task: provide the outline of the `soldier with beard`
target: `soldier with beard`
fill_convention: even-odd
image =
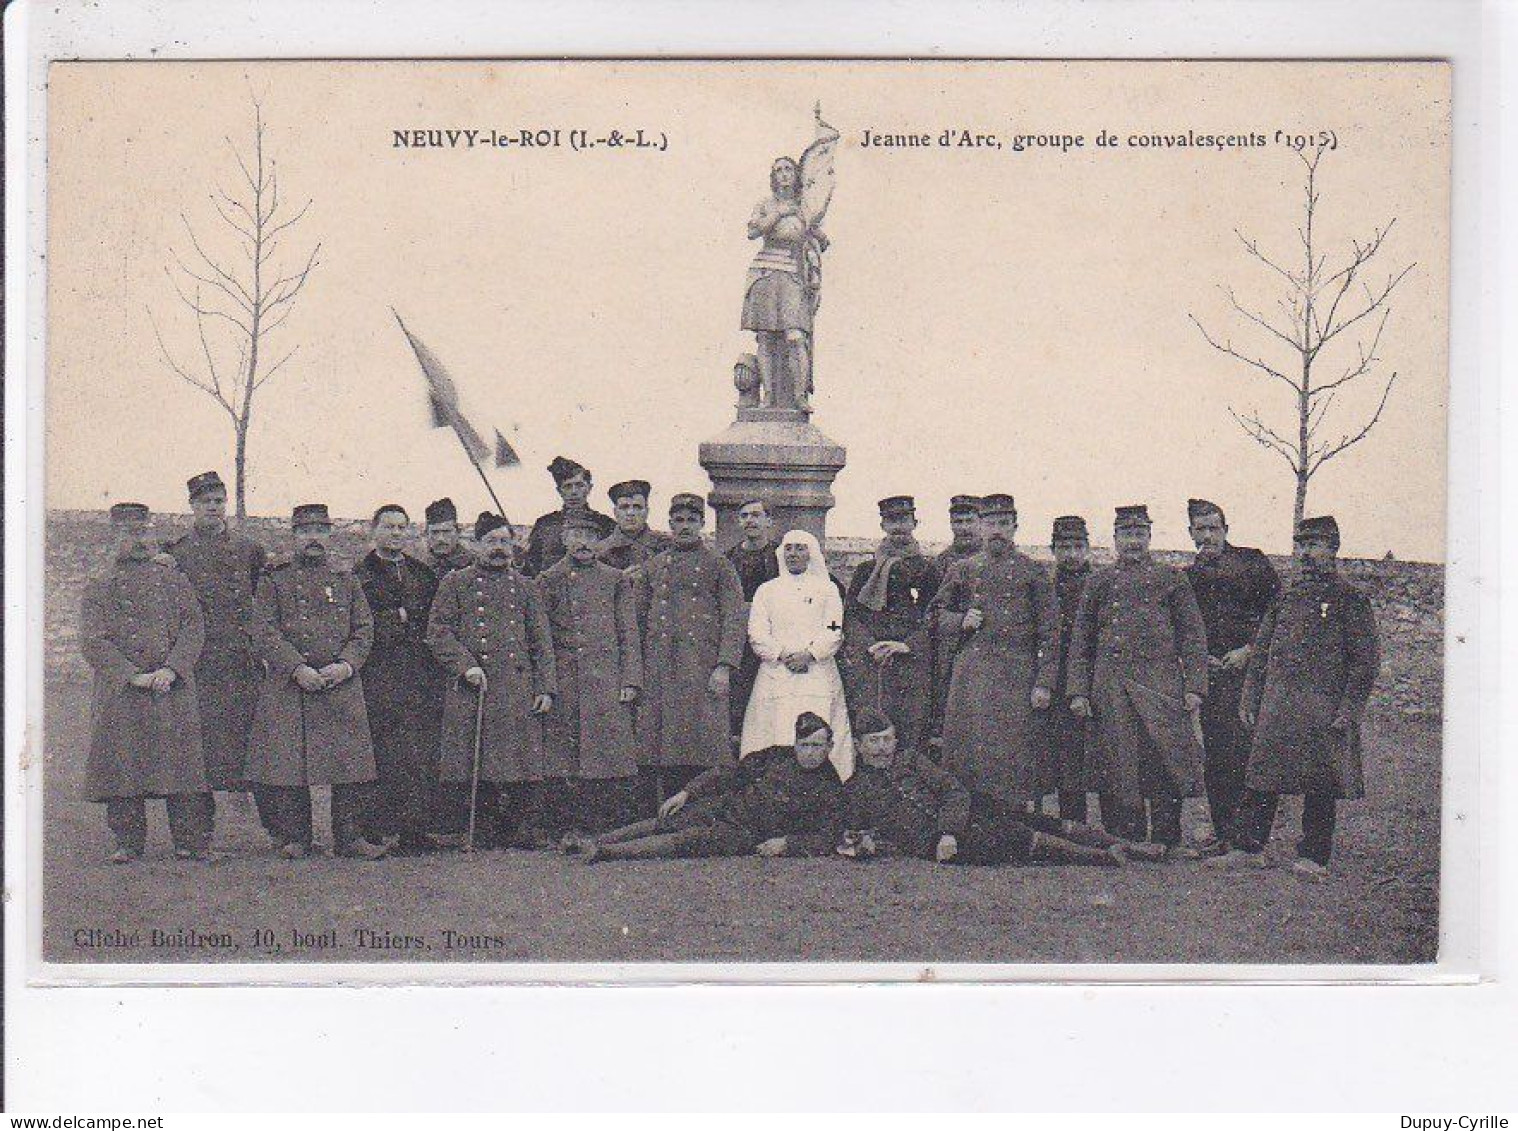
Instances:
[[[1069,515],[1056,518],[1053,525],[1051,547],[1055,557],[1055,589],[1058,602],[1060,631],[1057,688],[1064,688],[1068,672],[1071,637],[1082,591],[1091,572],[1088,532],[1084,517]],[[1062,819],[1084,823],[1088,816],[1087,794],[1088,778],[1085,752],[1086,722],[1068,709],[1068,704],[1059,703],[1051,708],[1050,735],[1056,766],[1059,815]]]
[[[217,472],[209,470],[188,480],[187,489],[194,518],[191,531],[164,546],[169,559],[189,580],[197,595],[205,623],[205,640],[194,672],[208,780],[213,790],[242,793],[249,789],[244,774],[259,674],[249,633],[254,594],[267,557],[263,546],[229,529],[226,519],[227,491]]]
[[[1239,717],[1244,676],[1260,624],[1281,588],[1275,570],[1261,550],[1231,545],[1224,511],[1208,500],[1192,499],[1187,503],[1190,532],[1197,549],[1195,560],[1185,570],[1207,631],[1209,688],[1200,713],[1206,754],[1205,777],[1213,837],[1203,848],[1208,851],[1222,851],[1242,793],[1250,738]]]
[[[934,758],[941,744],[944,710],[946,706],[953,663],[959,640],[959,628],[951,619],[940,618],[930,608],[927,626],[931,653],[932,675],[928,713],[929,742],[923,748]],[[954,563],[974,556],[983,548],[980,519],[981,497],[961,494],[952,497],[949,508],[949,518],[952,536],[952,543],[937,556],[935,563],[940,578],[945,577]]]
[[[1304,518],[1295,532],[1295,572],[1264,620],[1257,635],[1242,693],[1241,719],[1253,732],[1243,794],[1230,838],[1234,850],[1207,863],[1223,867],[1262,865],[1281,794],[1304,794],[1302,829],[1293,870],[1310,880],[1322,880],[1328,873],[1338,800],[1364,797],[1360,725],[1379,667],[1379,640],[1373,611],[1366,594],[1337,574],[1339,529],[1333,517]]]
[[[194,672],[205,634],[201,609],[189,582],[176,570],[153,560],[149,509],[141,503],[118,503],[111,508],[110,519],[117,546],[109,575],[89,582],[84,598],[81,646],[93,673],[90,740],[85,773],[85,797],[103,804],[116,844],[112,862],[125,865],[143,856],[147,835],[146,799],[164,797],[176,855],[188,859],[208,859],[213,804],[205,772]]]
[[[613,503],[616,528],[595,544],[595,556],[614,569],[625,570],[639,565],[668,547],[669,537],[650,528],[647,520],[651,487],[647,481],[630,480],[613,485],[607,492]],[[599,524],[585,516],[593,530],[599,530]]]
[[[249,748],[248,779],[263,796],[262,805],[282,854],[291,860],[308,855],[312,847],[311,786],[331,786],[330,812],[335,855],[371,859],[385,856],[385,849],[366,840],[362,830],[369,784],[375,780],[375,762],[360,671],[370,654],[375,629],[360,581],[350,572],[338,570],[328,556],[332,525],[324,503],[295,506],[292,518],[294,560],[269,571],[259,583],[254,612],[254,638],[266,668],[257,703]]]

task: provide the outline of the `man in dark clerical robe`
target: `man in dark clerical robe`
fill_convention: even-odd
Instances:
[[[630,480],[614,484],[607,492],[613,503],[615,530],[597,541],[594,547],[596,558],[615,569],[625,570],[638,566],[669,546],[669,536],[651,529],[647,521],[651,486],[644,480]]]
[[[725,552],[737,572],[745,601],[744,618],[745,624],[755,594],[761,585],[779,576],[778,545],[774,519],[768,501],[757,497],[742,502],[737,513],[737,521],[742,534],[741,540]],[[730,697],[730,715],[732,732],[736,739],[742,732],[744,716],[761,663],[745,633],[742,662],[733,679]]]
[[[921,748],[931,757],[937,759],[941,745],[943,715],[947,702],[952,667],[959,638],[959,629],[950,622],[943,622],[930,610],[928,620],[929,643],[933,673],[928,711],[928,740]],[[944,577],[955,562],[974,556],[982,549],[980,522],[980,496],[960,494],[952,497],[949,509],[949,518],[952,536],[951,544],[938,554],[935,562],[940,578]]]
[[[1084,586],[1071,637],[1066,690],[1072,711],[1088,720],[1087,753],[1092,787],[1100,796],[1103,826],[1129,841],[1149,841],[1164,845],[1172,858],[1194,858],[1198,853],[1185,844],[1181,826],[1182,799],[1202,792],[1203,755],[1198,715],[1208,683],[1205,632],[1191,587],[1181,571],[1153,560],[1149,551],[1151,522],[1145,505],[1119,506],[1114,523],[1115,563],[1094,571]]]
[[[165,545],[165,551],[194,587],[205,623],[205,641],[196,665],[195,679],[207,776],[213,790],[242,792],[248,789],[244,774],[259,674],[249,630],[256,586],[268,558],[262,545],[229,529],[226,519],[227,490],[215,470],[191,477],[187,485],[194,520],[191,531]]]
[[[562,535],[564,519],[571,514],[586,514],[596,524],[600,537],[606,538],[617,526],[610,517],[590,509],[587,502],[592,486],[591,472],[574,460],[558,455],[548,466],[563,504],[562,509],[539,516],[531,529],[522,562],[521,574],[533,579],[564,556],[565,547]]]
[[[1087,524],[1082,516],[1058,516],[1054,521],[1051,544],[1056,561],[1054,579],[1059,611],[1059,660],[1056,690],[1064,689],[1067,676],[1071,637],[1084,585],[1092,572]],[[1086,720],[1074,714],[1060,693],[1050,708],[1050,741],[1055,763],[1059,816],[1067,821],[1086,822],[1088,815],[1087,792],[1090,777],[1086,763]]]
[[[189,581],[178,570],[154,560],[149,509],[141,503],[117,503],[109,511],[116,549],[109,573],[90,582],[85,589],[80,643],[93,675],[90,742],[85,770],[85,798],[105,805],[107,821],[116,842],[112,862],[125,865],[143,856],[147,833],[146,800],[163,797],[177,857],[207,860],[211,834],[212,802],[202,749],[195,672],[205,633],[201,608]]]
[[[1201,715],[1205,749],[1205,778],[1213,837],[1203,848],[1212,851],[1222,850],[1244,789],[1244,775],[1251,739],[1239,716],[1243,683],[1259,627],[1281,587],[1270,560],[1258,549],[1234,546],[1227,540],[1228,528],[1223,510],[1216,503],[1194,498],[1187,503],[1190,532],[1197,549],[1196,559],[1184,570],[1197,601],[1207,635],[1209,681]]]
[[[840,665],[848,703],[854,712],[868,705],[890,717],[903,743],[914,750],[924,738],[932,675],[932,662],[926,613],[939,588],[940,577],[933,561],[926,557],[913,536],[917,523],[914,500],[909,496],[892,496],[878,502],[883,537],[874,554],[858,564],[847,587],[844,605],[844,642]]]
[[[409,856],[431,850],[430,833],[434,832],[443,683],[440,670],[426,644],[427,619],[439,582],[432,569],[403,551],[410,536],[409,516],[398,504],[387,504],[376,511],[371,522],[372,550],[354,567],[374,619],[374,644],[363,670],[363,688],[375,754],[377,777],[365,823],[366,839]]]
[[[453,571],[474,564],[475,554],[462,540],[456,507],[452,499],[446,497],[429,503],[425,510],[425,542],[415,556],[432,570],[439,581]]]

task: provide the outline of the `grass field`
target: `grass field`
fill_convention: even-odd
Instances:
[[[1333,878],[1322,884],[1301,883],[1288,868],[1299,806],[1284,805],[1268,872],[1223,875],[1194,863],[1102,870],[1065,867],[950,868],[917,861],[761,860],[757,858],[585,865],[551,854],[500,852],[364,862],[324,857],[292,862],[273,856],[248,803],[220,804],[216,848],[229,856],[209,865],[174,860],[160,804],[152,804],[148,856],[131,867],[112,866],[102,808],[78,801],[88,723],[87,685],[75,676],[50,677],[45,712],[44,955],[58,962],[311,961],[732,961],[1417,963],[1434,960],[1437,940],[1440,733],[1437,724],[1377,713],[1367,723],[1368,800],[1342,807]],[[183,932],[225,936],[228,947],[181,945]],[[1188,802],[1187,827],[1204,816],[1202,804]],[[324,834],[324,805],[317,806],[319,838]],[[128,946],[84,945],[126,938]]]

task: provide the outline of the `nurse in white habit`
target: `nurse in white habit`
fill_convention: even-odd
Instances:
[[[808,710],[828,720],[834,739],[830,759],[845,781],[853,772],[854,748],[844,690],[834,657],[842,645],[843,601],[828,572],[818,540],[809,532],[793,530],[785,534],[776,551],[780,569],[779,576],[761,585],[754,596],[749,621],[749,638],[761,664],[745,716],[739,757],[773,746],[792,744],[797,717]]]

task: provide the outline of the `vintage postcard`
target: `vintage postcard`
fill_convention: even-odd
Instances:
[[[43,719],[29,780],[41,871],[39,978],[110,978],[123,967],[296,969],[297,964],[604,964],[802,971],[1049,967],[1429,968],[1440,956],[1441,778],[1443,735],[1452,71],[1442,62],[588,61],[54,62],[48,71]]]

